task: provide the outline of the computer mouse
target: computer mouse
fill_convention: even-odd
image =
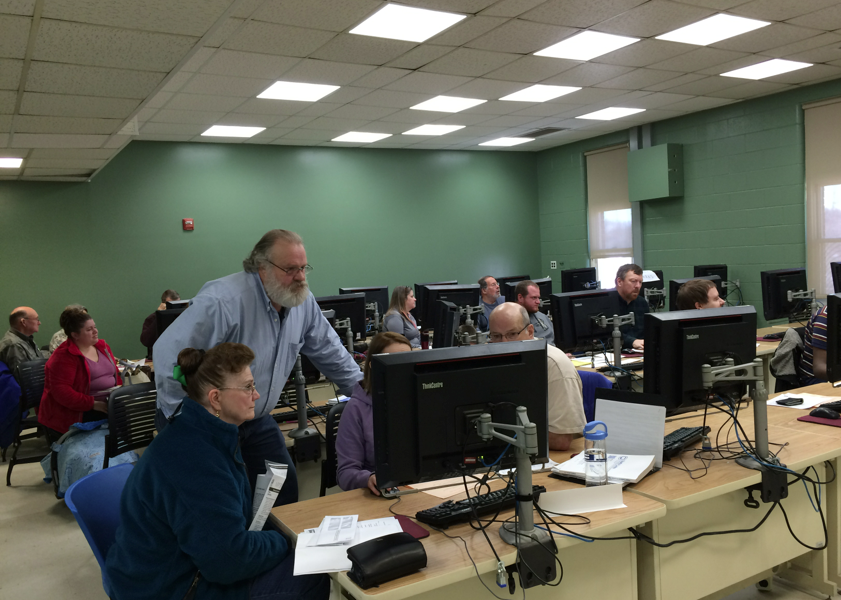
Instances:
[[[821,418],[830,419],[837,419],[841,418],[841,414],[838,412],[832,409],[824,407],[818,407],[809,412],[810,416]]]

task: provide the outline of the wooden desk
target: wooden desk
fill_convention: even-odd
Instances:
[[[527,590],[528,598],[557,598],[561,595],[581,593],[584,597],[606,597],[631,600],[637,600],[637,571],[635,542],[631,540],[585,543],[572,538],[555,536],[559,551],[558,557],[564,566],[564,580],[558,588],[541,586]],[[349,580],[346,572],[333,574],[333,581],[355,598],[376,598],[386,600],[408,597],[441,600],[443,588],[447,588],[445,598],[488,598],[488,592],[477,579],[473,566],[460,540],[447,538],[443,533],[432,530],[430,536],[422,541],[427,552],[428,566],[419,572],[368,590],[362,590]],[[441,500],[425,493],[403,496],[399,502],[374,497],[366,490],[355,490],[272,509],[272,518],[291,539],[297,539],[297,534],[307,528],[317,527],[325,515],[358,514],[360,520],[389,516],[388,506],[393,505],[394,512],[412,516],[418,511],[439,504]],[[590,525],[570,526],[572,530],[594,536],[605,536],[620,533],[625,529],[665,515],[665,507],[660,503],[636,494],[624,493],[626,508],[586,514],[591,520]],[[508,593],[495,587],[495,559],[482,533],[462,524],[448,528],[446,533],[463,537],[483,581],[502,597]],[[487,531],[499,555],[507,565],[515,561],[515,549],[499,540],[497,524],[492,524]],[[534,476],[534,482],[545,486],[549,490],[568,489],[576,485],[549,478],[545,473]],[[500,519],[511,517],[514,510],[502,512]],[[522,594],[518,588],[515,598]]]

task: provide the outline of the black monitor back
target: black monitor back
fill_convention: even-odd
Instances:
[[[531,279],[529,275],[520,275],[518,276],[511,276],[495,278],[504,296],[507,283],[511,283],[515,284],[520,281]]]
[[[643,380],[644,392],[663,396],[666,400],[667,415],[693,409],[704,404],[707,393],[702,384],[701,365],[723,366],[725,358],[732,357],[736,365],[750,363],[756,356],[756,312],[752,305],[726,308],[677,311],[665,313],[650,313],[645,315],[645,375]],[[745,388],[745,383],[738,382],[714,388],[718,394],[741,395]]]
[[[698,265],[694,266],[694,274],[695,278],[698,278],[707,276],[716,275],[724,282],[728,281],[728,272],[727,265],[723,264],[718,264],[716,265]]]
[[[645,298],[643,289],[657,289],[665,291],[666,289],[666,284],[662,270],[651,270],[656,274],[660,281],[643,282],[641,285],[641,290],[640,294]],[[652,311],[663,308],[665,305],[665,295],[657,296],[650,297],[649,304]]]
[[[457,285],[457,280],[448,280],[448,281],[421,283],[414,284],[414,290],[416,301],[416,307],[411,311],[415,318],[420,328],[429,328],[429,325],[424,324],[424,312],[427,302],[428,286],[451,285]]]
[[[841,380],[841,293],[827,295],[827,380],[834,383]]]
[[[354,335],[358,335],[364,340],[366,336],[366,312],[365,308],[366,300],[364,293],[355,293],[353,294],[317,297],[315,299],[322,311],[327,310],[331,310],[335,311],[335,319],[350,319],[351,329]]]
[[[808,306],[809,300],[793,299],[790,303],[787,299],[787,291],[806,291],[808,288],[805,268],[796,268],[765,271],[760,272],[764,316],[767,321],[789,317],[796,312],[803,312]]]
[[[538,287],[540,291],[540,296],[542,300],[548,299],[553,292],[552,285],[552,281],[550,277],[532,280]],[[501,292],[507,302],[517,302],[516,286],[522,281],[526,280],[520,280],[513,282],[506,282],[504,286],[501,286]]]
[[[390,300],[387,285],[380,287],[359,287],[339,288],[339,295],[346,295],[359,293],[363,293],[367,304],[376,303],[380,317],[384,315],[389,306]]]
[[[831,274],[833,283],[834,293],[841,293],[841,262],[831,262],[830,265]]]
[[[438,300],[432,310],[433,315],[432,320],[432,328],[434,332],[433,345],[435,349],[455,346],[454,337],[459,326],[461,315],[458,306],[451,302]]]
[[[708,276],[700,276],[682,279],[674,279],[669,281],[669,311],[677,311],[677,295],[680,288],[685,283],[694,279],[703,279],[712,281],[716,284],[720,297],[723,297],[723,289],[721,286],[721,278],[716,275],[712,275]]]
[[[562,293],[599,289],[597,282],[596,267],[583,268],[563,270],[561,273],[561,281]]]
[[[156,311],[156,316],[157,338],[174,322],[177,317],[187,309],[187,307],[180,308],[175,308]]]
[[[169,300],[165,302],[166,309],[186,309],[190,304],[190,299],[184,300]]]
[[[494,423],[514,423],[515,407],[521,405],[527,408],[529,420],[537,425],[538,437],[538,460],[548,455],[547,402],[547,361],[545,340],[528,340],[372,356],[371,370],[374,438],[377,481],[380,488],[451,476],[455,473],[483,469],[482,461],[489,466],[505,451],[498,468],[513,464],[514,450],[500,440],[481,442],[471,422],[483,412],[490,412]]]
[[[567,352],[579,349],[587,349],[591,347],[594,340],[606,341],[612,335],[612,325],[602,329],[592,321],[591,317],[601,315],[612,317],[618,306],[618,293],[614,290],[596,290],[590,291],[555,294],[550,295],[550,302],[555,332],[555,343],[557,347]]]
[[[458,285],[426,286],[426,306],[423,311],[426,321],[426,328],[433,327],[433,314],[437,301],[441,300],[450,302],[459,307],[472,306],[478,306],[480,303],[480,286],[477,284],[464,284]]]

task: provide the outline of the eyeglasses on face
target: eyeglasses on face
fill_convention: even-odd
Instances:
[[[302,267],[296,267],[284,268],[277,265],[270,260],[266,259],[268,263],[272,265],[282,271],[287,275],[296,275],[299,273],[304,273],[305,275],[313,271],[313,267],[308,264]]]
[[[235,387],[233,386],[216,388],[222,390],[236,390],[245,391],[252,395],[256,392],[257,388],[256,389],[256,384],[252,383],[247,386],[241,387]]]
[[[515,333],[509,332],[504,334],[496,333],[490,333],[489,337],[492,342],[511,341],[515,341],[520,334],[529,326],[528,322],[522,329]]]

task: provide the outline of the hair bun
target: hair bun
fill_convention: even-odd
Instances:
[[[181,368],[182,373],[186,376],[194,375],[199,368],[204,358],[205,352],[204,350],[189,348],[185,348],[178,354],[177,363]]]

